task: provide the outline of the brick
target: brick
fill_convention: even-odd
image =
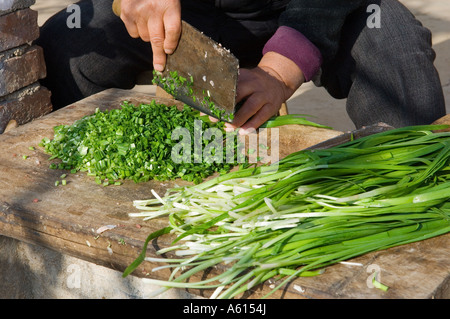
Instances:
[[[24,52],[20,52],[19,55],[7,56],[0,60],[0,97],[5,96],[13,92],[29,85],[41,79],[45,78],[46,74],[46,67],[42,48],[38,46],[32,46],[27,48]]]
[[[5,51],[33,41],[39,37],[39,28],[37,20],[39,14],[35,11],[30,9],[24,9],[1,16],[0,17],[0,51]]]
[[[0,134],[4,132],[6,128],[11,121],[15,121],[18,125],[22,125],[47,114],[52,111],[52,107],[50,98],[51,94],[49,90],[39,85],[39,82],[32,85],[10,95],[0,101]]]
[[[1,0],[0,3],[0,16],[11,12],[30,7],[35,4],[35,0]]]

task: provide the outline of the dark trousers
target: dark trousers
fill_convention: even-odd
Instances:
[[[335,59],[324,65],[316,84],[325,87],[334,98],[347,98],[347,111],[356,127],[382,122],[398,127],[409,125],[428,124],[445,115],[445,104],[439,76],[434,66],[435,53],[432,48],[430,31],[422,26],[407,9],[396,0],[378,0],[381,10],[381,28],[368,28],[366,22],[369,14],[362,10],[349,17],[343,29],[340,49]],[[51,18],[41,29],[41,35],[37,42],[44,50],[48,75],[41,83],[52,91],[52,100],[55,110],[108,88],[132,89],[139,74],[152,69],[152,52],[149,44],[129,36],[121,20],[113,14],[111,8],[112,0],[83,0],[78,3],[81,10],[81,28],[68,28],[66,23],[70,14],[63,10]],[[260,59],[263,45],[276,30],[279,11],[268,14],[262,19],[233,19],[216,9],[194,1],[182,1],[182,18],[225,46],[239,58],[241,67],[254,67]]]

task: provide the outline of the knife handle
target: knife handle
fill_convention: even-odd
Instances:
[[[115,15],[119,17],[120,17],[121,11],[121,0],[114,0],[112,5],[112,9]]]

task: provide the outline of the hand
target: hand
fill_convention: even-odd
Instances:
[[[130,36],[134,38],[141,38],[143,41],[151,43],[153,55],[153,63],[155,70],[160,71],[164,70],[166,62],[166,54],[171,54],[177,47],[181,32],[181,9],[180,0],[122,0],[120,17],[124,23]]]
[[[232,123],[227,125],[228,129],[240,127],[240,134],[245,134],[249,131],[257,128],[277,113],[281,107],[282,103],[286,102],[305,80],[302,72],[298,66],[291,60],[275,52],[267,52],[255,69],[241,69],[239,76],[237,90],[237,102],[246,100],[236,114]]]

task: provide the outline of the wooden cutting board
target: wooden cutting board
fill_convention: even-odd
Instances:
[[[164,218],[145,222],[138,218],[130,218],[128,214],[136,211],[132,204],[132,200],[152,198],[150,190],[154,189],[160,194],[164,194],[165,190],[175,185],[188,185],[188,182],[149,182],[138,184],[128,180],[121,186],[104,187],[96,184],[93,178],[83,173],[68,174],[66,186],[55,186],[55,182],[65,171],[49,169],[48,155],[37,145],[45,137],[53,138],[53,126],[64,124],[70,124],[86,115],[92,114],[98,106],[101,110],[120,107],[121,101],[126,100],[135,104],[146,103],[154,99],[159,103],[173,105],[175,101],[134,92],[112,89],[100,93],[0,135],[0,235],[47,247],[56,251],[120,271],[124,270],[138,255],[148,234],[167,225]],[[327,268],[324,274],[317,277],[300,278],[271,297],[276,298],[448,298],[450,294],[450,234],[421,242],[372,253],[351,260],[351,264],[338,264]],[[299,126],[286,126],[279,130],[281,156],[300,150],[341,135],[338,131]],[[386,293],[367,284],[376,269],[381,275],[381,281],[390,287]],[[156,248],[167,246],[170,242],[171,237],[162,237],[150,245],[148,255],[154,254]],[[151,271],[152,263],[146,262],[132,274],[144,278]],[[250,294],[249,298],[259,298],[270,290],[268,284]],[[168,279],[168,272],[151,273],[152,278]],[[98,234],[97,230],[104,225],[115,225],[114,229]],[[32,145],[35,151],[28,149]],[[23,160],[23,154],[29,157]]]

